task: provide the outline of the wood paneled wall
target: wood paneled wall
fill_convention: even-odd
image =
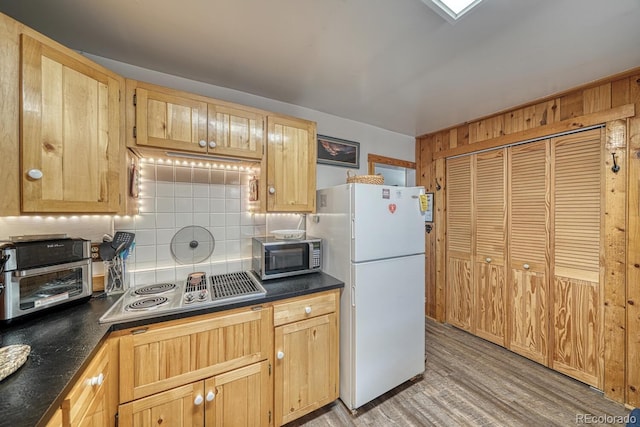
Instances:
[[[604,393],[611,399],[640,407],[640,296],[640,68],[613,76],[539,100],[466,123],[415,138],[418,184],[435,193],[434,229],[426,236],[427,260],[425,278],[427,315],[439,321],[446,320],[446,276],[447,272],[445,255],[447,238],[446,215],[446,180],[445,159],[452,156],[539,138],[574,129],[579,129],[598,124],[606,124],[604,149],[605,165],[605,199],[603,203],[604,248],[600,257],[600,265],[604,273],[604,292],[602,304],[605,325],[603,333],[604,349]],[[617,173],[612,172],[613,154],[621,170]]]

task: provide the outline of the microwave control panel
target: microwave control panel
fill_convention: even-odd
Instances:
[[[320,242],[314,242],[313,245],[312,259],[312,263],[311,268],[316,269],[321,267],[321,258],[320,260],[321,255]]]

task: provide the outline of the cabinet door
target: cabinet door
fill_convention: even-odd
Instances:
[[[474,315],[477,335],[504,346],[505,328],[506,279],[505,274],[506,204],[506,182],[505,178],[506,164],[506,149],[475,155],[475,162],[474,209],[475,217],[475,259],[474,286],[475,294]]]
[[[554,217],[552,246],[553,254],[553,267],[552,294],[554,323],[551,367],[570,376],[599,388],[603,382],[603,365],[602,336],[603,326],[601,274],[601,235],[603,216],[601,210],[603,169],[602,154],[603,143],[600,129],[589,131],[552,139],[554,159],[554,176],[553,189]]]
[[[466,156],[447,160],[446,168],[447,214],[447,274],[446,311],[447,322],[460,328],[472,331],[473,326],[471,320],[474,297],[472,289],[472,213],[471,156]]]
[[[205,414],[207,426],[234,427],[243,427],[266,426],[270,425],[271,389],[269,361],[264,361],[219,375],[205,381],[204,395],[206,402]]]
[[[167,90],[166,92],[140,86],[136,88],[135,108],[136,114],[136,145],[160,148],[173,150],[207,153],[207,104],[202,101],[190,98],[181,92]]]
[[[157,324],[135,330],[120,339],[120,402],[123,403],[175,387],[190,381],[201,379],[266,359],[271,356],[273,325],[271,308],[256,310],[245,308],[232,313],[215,316],[203,316],[185,321],[166,324]]]
[[[547,364],[548,334],[548,300],[549,296],[548,287],[547,261],[549,257],[548,237],[550,226],[549,222],[550,204],[548,175],[550,171],[549,159],[549,140],[511,148],[509,161],[510,185],[509,223],[510,235],[510,272],[508,317],[509,321],[508,347],[515,352],[543,364]]]
[[[204,426],[204,385],[202,380],[194,383],[179,387],[125,404],[119,406],[118,423],[119,427],[147,427],[152,425],[178,427],[193,427]]]
[[[122,79],[115,75],[105,72],[98,66],[92,67],[47,44],[22,35],[22,119],[21,123],[22,177],[22,211],[27,212],[117,212],[119,208],[120,105],[119,94]]]
[[[265,116],[257,112],[222,105],[208,104],[208,137],[209,153],[213,154],[261,159],[263,155],[263,151]]]
[[[90,426],[95,425],[106,426],[113,423],[112,415],[107,409],[108,394],[112,387],[115,387],[112,363],[110,359],[111,341],[103,344],[62,403],[62,415],[65,426]]]
[[[315,212],[316,184],[316,160],[317,156],[316,143],[316,127],[314,122],[281,116],[268,116],[267,180],[267,210],[279,212]]]
[[[276,355],[274,380],[275,384],[275,425],[281,425],[300,417],[337,399],[338,395],[338,334],[336,313],[332,313],[278,327],[275,330],[275,351]]]

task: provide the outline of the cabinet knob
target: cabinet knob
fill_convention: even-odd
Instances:
[[[215,393],[213,391],[209,391],[206,396],[206,400],[209,402],[213,401],[215,397]]]
[[[198,143],[199,146],[203,148],[205,148],[207,146],[207,142],[204,140],[200,140]]]
[[[530,268],[530,265],[526,263],[524,265],[523,263],[523,268],[527,270]]]
[[[27,173],[27,175],[31,178],[35,180],[38,180],[42,178],[43,176],[43,174],[41,170],[37,169],[30,169]]]
[[[89,380],[90,385],[93,386],[98,386],[102,385],[104,380],[104,376],[103,373],[100,373],[99,375],[92,377]]]
[[[305,312],[306,314],[310,314],[312,312],[312,308],[310,306],[306,306],[308,307],[305,307]]]
[[[276,187],[270,186],[268,190],[269,194],[275,194],[276,191],[275,188]]]
[[[493,260],[489,257],[488,257],[484,259],[486,260],[485,261],[488,263],[489,263]]]
[[[202,404],[204,400],[201,394],[199,394],[195,397],[194,402],[194,403],[197,407],[198,406]]]
[[[209,143],[209,147],[211,148],[215,148],[217,145],[215,141],[210,141]]]
[[[284,358],[284,352],[280,351],[278,351],[276,357],[280,360]]]

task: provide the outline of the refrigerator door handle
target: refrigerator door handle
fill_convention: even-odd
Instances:
[[[351,219],[351,239],[354,240],[355,238],[355,216],[352,216]]]
[[[351,288],[351,306],[354,307],[355,307],[355,285],[352,285]]]

